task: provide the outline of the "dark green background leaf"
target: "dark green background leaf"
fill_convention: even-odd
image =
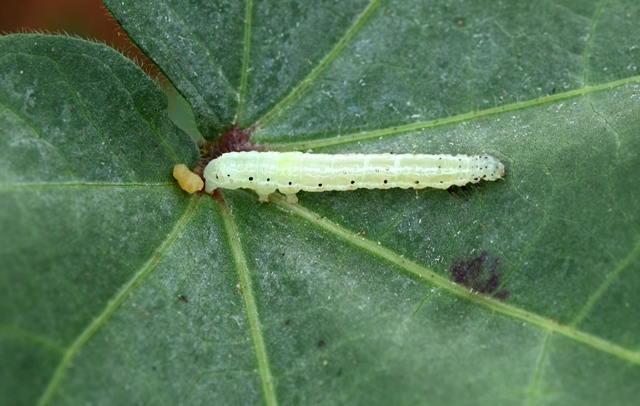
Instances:
[[[235,122],[244,127],[255,126],[254,139],[272,149],[334,152],[488,153],[501,159],[507,167],[506,181],[483,184],[483,190],[455,200],[440,190],[359,190],[354,192],[300,193],[300,204],[290,206],[275,195],[268,205],[258,205],[255,193],[224,190],[222,200],[184,195],[169,177],[174,163],[196,164],[196,146],[166,119],[164,95],[136,66],[105,46],[59,37],[9,35],[0,39],[0,222],[2,229],[0,287],[0,394],[16,403],[176,404],[254,404],[632,404],[640,394],[640,361],[640,191],[632,182],[640,166],[640,26],[640,6],[632,1],[539,3],[523,2],[303,2],[245,3],[106,1],[110,10],[192,105],[202,134],[211,140]],[[505,301],[471,291],[451,281],[450,265],[483,253],[500,261],[501,290],[511,293]]]

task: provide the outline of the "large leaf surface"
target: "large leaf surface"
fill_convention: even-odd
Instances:
[[[221,199],[184,195],[169,177],[174,163],[196,163],[196,145],[166,119],[164,95],[136,66],[105,46],[62,37],[10,36],[0,38],[0,247],[0,398],[7,403],[184,404],[234,403],[329,404],[630,404],[640,395],[640,260],[640,190],[632,183],[640,165],[640,26],[640,6],[630,1],[541,3],[521,2],[328,2],[227,3],[165,1],[151,7],[142,1],[107,1],[117,19],[191,103],[203,136],[213,139],[234,122],[255,127],[254,140],[278,150],[309,149],[319,152],[489,153],[501,159],[507,167],[506,181],[483,184],[483,190],[455,200],[444,191],[366,190],[299,195],[301,203],[291,206],[276,196],[264,206],[251,191],[224,191]],[[499,258],[500,295],[480,294],[452,281],[450,266],[482,256],[487,269]]]

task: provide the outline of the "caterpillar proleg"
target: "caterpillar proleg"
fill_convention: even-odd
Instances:
[[[298,202],[295,194],[299,191],[316,192],[335,190],[341,191],[362,188],[372,189],[409,188],[419,189],[427,187],[446,189],[452,186],[462,186],[468,183],[477,183],[481,180],[491,181],[503,178],[505,166],[496,159],[490,156],[399,154],[316,154],[297,152],[263,152],[251,151],[226,153],[208,163],[204,171],[205,191],[210,193],[217,188],[235,189],[240,188],[254,189],[258,194],[261,202],[268,202],[268,195],[278,190],[287,196],[287,201],[291,203]]]

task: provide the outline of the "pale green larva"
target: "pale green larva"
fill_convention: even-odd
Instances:
[[[296,193],[300,191],[317,192],[332,190],[342,191],[363,188],[371,189],[408,188],[420,189],[427,187],[446,189],[452,186],[462,186],[468,183],[477,183],[481,180],[491,181],[503,178],[505,166],[496,159],[490,156],[399,154],[316,154],[297,152],[260,152],[252,151],[227,153],[209,162],[204,171],[205,191],[210,193],[217,188],[235,189],[240,188],[254,189],[258,194],[260,202],[266,202],[269,195],[277,190],[286,195],[288,202],[293,203],[297,201]]]

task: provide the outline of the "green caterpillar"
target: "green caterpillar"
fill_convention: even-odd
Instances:
[[[286,195],[288,202],[294,203],[298,200],[295,194],[300,191],[317,192],[332,190],[353,190],[359,188],[375,189],[402,188],[410,188],[419,189],[427,187],[446,189],[452,186],[462,186],[468,183],[477,183],[481,180],[491,181],[504,178],[504,165],[491,156],[399,154],[316,154],[297,152],[263,152],[251,151],[226,153],[208,163],[204,171],[205,191],[210,193],[217,188],[235,189],[240,188],[254,189],[258,194],[261,202],[268,202],[268,196],[277,190]]]

